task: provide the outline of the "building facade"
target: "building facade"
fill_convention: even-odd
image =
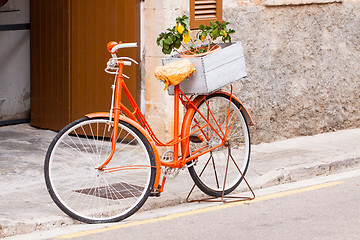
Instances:
[[[255,122],[255,126],[251,128],[253,143],[268,142],[303,135],[312,135],[332,130],[360,127],[360,0],[219,0],[215,1],[222,6],[222,19],[231,23],[231,28],[236,30],[232,41],[241,41],[243,44],[248,76],[233,85],[235,94],[240,98],[251,114]],[[137,38],[140,44],[137,56],[141,63],[137,92],[138,100],[150,124],[160,139],[170,139],[172,131],[173,103],[172,97],[167,94],[162,83],[155,79],[154,72],[156,66],[161,65],[164,55],[156,44],[158,34],[174,24],[175,18],[184,14],[191,15],[193,11],[190,6],[194,0],[136,0],[140,21]],[[9,49],[20,50],[19,45],[5,48],[5,44],[11,44],[8,31],[1,31],[0,46],[1,75],[0,82],[0,120],[19,119],[18,112],[22,112],[21,118],[30,118],[30,108],[29,97],[31,76],[27,73],[20,77],[3,62],[10,62],[9,56],[2,53]],[[17,101],[11,103],[12,107],[4,108],[13,98],[5,94],[14,83],[26,89]],[[0,13],[0,25],[5,25],[10,13]],[[19,6],[28,4],[29,0],[8,0]],[[76,108],[86,111],[92,111],[91,107],[76,105]],[[21,43],[29,46],[30,35]],[[30,60],[28,56],[28,63],[20,63],[29,70]],[[111,1],[91,1],[105,4]],[[25,109],[14,110],[25,104]],[[70,3],[81,0],[65,0]],[[106,51],[104,46],[97,51]]]
[[[356,0],[270,0],[264,1],[222,0],[223,20],[231,22],[231,28],[236,30],[233,40],[243,42],[248,77],[234,84],[234,90],[249,111],[255,122],[255,126],[251,128],[252,139],[254,143],[267,142],[298,136],[316,134],[340,129],[360,127],[360,1]],[[161,130],[165,125],[170,128],[172,101],[162,89],[162,85],[153,78],[153,69],[161,63],[163,55],[154,42],[158,33],[169,27],[176,17],[189,13],[189,1],[176,0],[174,1],[145,1],[144,15],[145,41],[145,68],[146,110],[151,121]],[[170,109],[165,112],[159,112],[159,109]],[[172,129],[166,129],[170,134]]]

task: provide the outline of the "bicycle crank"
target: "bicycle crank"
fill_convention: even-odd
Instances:
[[[177,168],[166,167],[164,168],[163,169],[163,174],[168,178],[174,178],[179,174],[180,170],[181,169]],[[172,162],[174,159],[174,152],[171,150],[167,150],[162,156],[162,161],[165,162]]]

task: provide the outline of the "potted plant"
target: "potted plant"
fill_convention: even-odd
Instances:
[[[172,54],[162,60],[164,65],[175,61],[181,61],[181,57],[190,57],[189,60],[192,63],[196,70],[190,77],[179,83],[180,89],[186,94],[204,94],[215,91],[225,86],[241,79],[247,75],[245,62],[242,45],[240,41],[232,42],[231,36],[235,31],[228,28],[228,22],[210,22],[209,26],[202,25],[191,34],[188,17],[185,15],[177,18],[174,26],[159,34],[156,43],[162,48],[162,52],[167,55]],[[169,94],[174,94],[174,89],[172,85],[168,89]]]
[[[190,34],[191,30],[190,29],[188,17],[185,14],[181,17],[176,18],[176,25],[171,28],[168,28],[166,32],[161,32],[158,37],[156,41],[157,45],[161,47],[164,54],[170,54],[173,52],[178,52],[180,57],[191,56],[203,56],[218,50],[222,48],[215,42],[219,39],[225,43],[231,43],[231,36],[235,31],[232,29],[228,29],[227,26],[229,22],[222,23],[218,21],[214,22],[210,22],[210,26],[200,25],[195,40],[190,36],[196,34]],[[181,53],[178,49],[182,46],[186,50]],[[202,45],[197,47],[196,42],[201,41]]]

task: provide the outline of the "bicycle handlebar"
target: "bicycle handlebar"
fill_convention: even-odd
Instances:
[[[113,54],[117,52],[117,50],[118,50],[122,48],[132,48],[137,47],[137,43],[136,42],[134,43],[118,43],[114,41],[107,43],[107,48],[110,53]]]
[[[107,63],[107,68],[106,66],[105,72],[109,73],[110,74],[117,74],[118,72],[118,61],[122,61],[125,67],[126,66],[131,66],[132,62],[136,64],[139,64],[134,59],[127,57],[117,57],[116,54],[117,50],[121,49],[122,48],[130,48],[137,47],[137,43],[123,43],[119,42],[119,43],[112,41],[107,44],[107,49],[111,54],[112,56]],[[127,77],[128,78],[127,76],[123,74],[123,76]]]
[[[118,49],[123,48],[132,48],[137,47],[137,43],[125,43],[123,44],[119,44],[113,47],[111,51],[114,52],[116,52]]]

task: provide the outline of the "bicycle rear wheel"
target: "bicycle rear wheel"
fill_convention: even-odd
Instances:
[[[216,129],[220,136],[209,126],[208,126],[197,132],[195,140],[190,138],[189,145],[190,155],[196,154],[200,149],[205,150],[210,149],[224,142],[225,144],[197,158],[196,164],[188,168],[191,176],[195,184],[205,193],[211,196],[218,197],[231,193],[240,183],[243,178],[239,170],[245,175],[248,167],[250,156],[250,136],[247,122],[241,110],[242,106],[240,102],[233,98],[230,99],[230,95],[220,92],[216,92],[205,97],[203,101],[199,104],[198,109],[203,115]],[[199,129],[207,123],[204,119],[197,111],[194,112],[189,132],[193,132]],[[223,136],[229,130],[226,141]]]
[[[80,221],[88,223],[100,223],[120,221],[136,212],[145,202],[149,195],[154,183],[156,170],[153,150],[145,136],[133,126],[123,121],[119,121],[119,128],[115,153],[108,165],[102,170],[97,169],[109,156],[111,149],[111,140],[112,128],[109,129],[109,124],[113,124],[108,119],[98,118],[90,119],[85,117],[70,124],[60,131],[49,146],[45,161],[45,177],[47,188],[52,198],[59,208],[70,216]]]

